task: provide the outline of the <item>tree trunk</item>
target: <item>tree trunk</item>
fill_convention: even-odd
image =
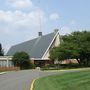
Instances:
[[[81,65],[80,59],[77,58],[76,60],[78,61],[79,65]]]

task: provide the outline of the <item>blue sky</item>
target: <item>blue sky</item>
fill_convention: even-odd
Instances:
[[[41,29],[44,35],[48,33],[53,32],[54,29],[57,28],[61,31],[60,32],[61,35],[70,33],[74,31],[80,30],[90,30],[90,0],[0,0],[0,43],[2,43],[3,47],[5,52],[13,45],[21,42],[29,40],[38,36],[38,34],[37,34],[40,30],[40,20],[41,22]]]

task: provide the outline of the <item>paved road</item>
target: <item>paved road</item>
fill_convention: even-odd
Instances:
[[[39,72],[37,71],[32,71],[29,70],[25,71],[19,71],[13,72],[9,72],[6,74],[0,75],[0,90],[29,90],[30,86],[30,84],[34,78],[38,77],[39,76]]]
[[[8,73],[1,75],[0,76],[0,90],[29,90],[30,86],[31,83],[33,79],[38,78],[43,76],[52,75],[50,74],[55,74],[55,72],[45,72],[37,70],[25,70],[21,71],[9,72]]]
[[[30,86],[31,83],[33,79],[44,76],[55,74],[59,73],[60,74],[70,72],[74,71],[73,70],[61,72],[47,72],[35,70],[30,71],[32,70],[27,70],[25,71],[19,71],[13,72],[9,72],[6,74],[0,75],[0,90],[29,90]]]

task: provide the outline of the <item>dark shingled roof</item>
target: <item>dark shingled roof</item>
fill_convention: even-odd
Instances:
[[[46,51],[53,39],[56,34],[55,32],[51,33],[43,36],[41,36],[35,39],[27,41],[17,45],[11,47],[7,54],[9,56],[13,56],[16,52],[20,52],[23,51],[29,54],[31,58],[42,58],[42,57]]]

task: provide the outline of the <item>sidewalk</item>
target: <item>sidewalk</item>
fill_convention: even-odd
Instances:
[[[7,73],[8,72],[0,72],[0,75]]]

